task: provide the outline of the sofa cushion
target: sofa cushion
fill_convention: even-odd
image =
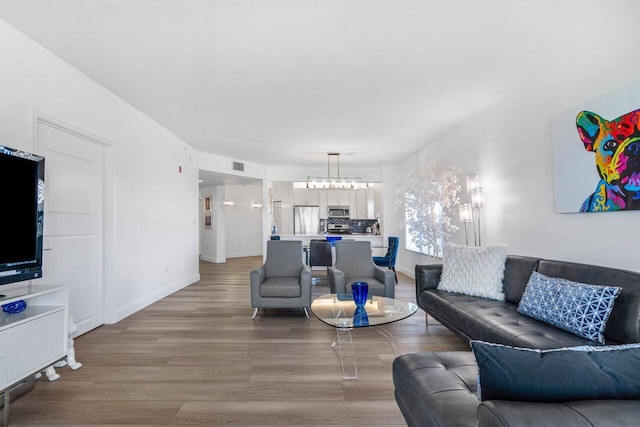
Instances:
[[[506,259],[503,283],[503,287],[506,301],[512,304],[518,305],[520,301],[532,272],[537,268],[540,258],[510,255]]]
[[[504,400],[546,402],[559,402],[594,399],[640,399],[640,348],[640,344],[595,347],[585,346],[548,350],[526,349],[479,341],[470,342],[478,368],[478,397],[482,400]]]
[[[443,269],[438,289],[445,291],[454,292],[497,300],[504,301],[505,297],[502,284],[506,259],[506,245],[501,245],[482,247],[473,247],[448,243],[444,245],[443,256]]]
[[[479,403],[476,390],[477,384],[477,369],[472,352],[453,351],[449,352],[407,354],[397,357],[393,363],[393,377],[396,400],[409,426],[476,426],[476,411]]]
[[[301,286],[298,278],[292,277],[276,277],[268,277],[264,282],[260,284],[260,297],[298,298],[301,294]]]
[[[352,291],[351,289],[351,285],[356,282],[366,282],[368,285],[368,295],[371,296],[373,295],[378,296],[385,296],[386,290],[386,285],[383,283],[371,277],[359,277],[345,277],[345,290],[348,295],[351,295]]]
[[[463,337],[469,337],[474,339],[522,347],[547,349],[570,346],[594,345],[593,341],[583,338],[518,313],[517,306],[504,302],[441,291],[434,289],[429,289],[421,293],[418,300],[418,305],[424,309],[435,318],[450,328],[455,328],[454,332]]]
[[[586,427],[601,426],[632,426],[637,425],[640,418],[640,400],[618,400],[608,399],[606,400],[594,400],[557,403],[504,401],[485,401],[480,404],[477,411],[478,421],[478,427],[500,427],[513,426],[524,427],[529,426],[533,427],[550,426],[582,426]]]
[[[519,305],[518,312],[525,315],[588,339],[604,344],[603,332],[612,309],[615,300],[621,289],[613,286],[602,286],[580,283],[561,278],[549,277],[537,272],[533,272]]]

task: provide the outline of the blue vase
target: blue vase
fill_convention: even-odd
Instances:
[[[12,314],[20,313],[26,309],[26,303],[24,300],[20,300],[10,303],[9,303],[2,305],[2,308],[3,312],[7,313]]]
[[[352,291],[353,299],[357,307],[363,307],[366,302],[368,293],[368,282],[354,282],[351,286]]]
[[[353,319],[353,323],[354,327],[359,327],[368,326],[369,324],[368,316],[364,306],[358,306],[355,311],[354,314]]]

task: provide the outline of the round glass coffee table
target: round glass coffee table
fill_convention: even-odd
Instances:
[[[390,332],[381,326],[404,319],[414,314],[418,309],[416,304],[395,299],[377,296],[369,296],[366,302],[362,308],[357,308],[350,294],[325,294],[315,299],[311,305],[311,311],[319,320],[328,325],[336,328],[336,337],[331,346],[339,352],[344,379],[357,379],[357,370],[351,335],[351,330],[366,327],[375,327],[378,332],[386,338],[396,355],[402,354],[399,346]]]

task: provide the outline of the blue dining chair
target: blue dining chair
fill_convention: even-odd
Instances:
[[[397,276],[395,269],[395,265],[398,251],[399,247],[399,237],[389,236],[388,239],[388,248],[387,252],[384,257],[373,257],[373,262],[378,266],[387,267],[394,272],[395,282],[398,283]]]

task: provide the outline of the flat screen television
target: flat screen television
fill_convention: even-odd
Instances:
[[[40,278],[42,274],[44,202],[44,157],[0,145],[0,184],[2,188],[2,201],[0,208],[0,285]]]

